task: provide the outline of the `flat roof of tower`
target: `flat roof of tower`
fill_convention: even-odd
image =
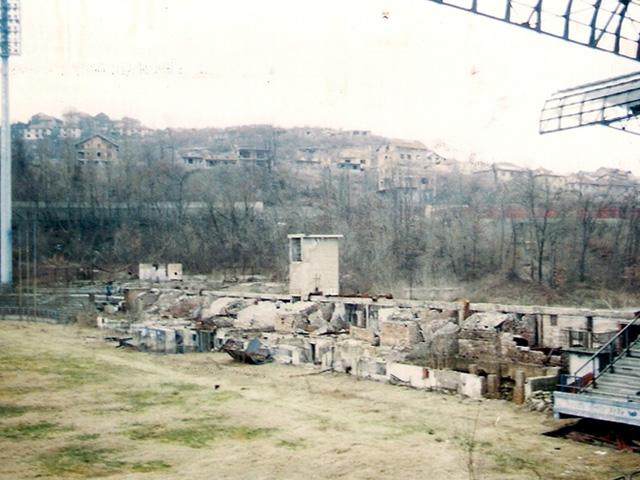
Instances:
[[[298,233],[294,234],[288,234],[288,238],[305,238],[328,239],[338,239],[343,238],[343,235],[339,234],[309,234],[309,235],[301,233]]]

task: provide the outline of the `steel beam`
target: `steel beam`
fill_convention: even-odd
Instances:
[[[640,0],[554,0],[550,2],[538,0],[427,0],[433,3],[450,7],[524,28],[567,41],[635,60],[640,62]]]

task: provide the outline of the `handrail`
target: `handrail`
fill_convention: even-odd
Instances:
[[[640,318],[640,311],[636,312],[633,320],[632,320],[621,330],[599,349],[579,368],[573,373],[573,376],[581,378],[580,374],[578,373],[591,364],[591,372],[594,374],[590,381],[583,385],[579,388],[578,392],[584,391],[587,387],[596,385],[596,380],[604,373],[620,358],[624,355],[627,354],[630,346],[628,339],[628,334],[630,327],[634,325]],[[595,362],[603,352],[608,349],[609,353],[609,362],[606,367],[596,373]],[[615,343],[624,335],[625,342],[621,352],[614,359],[615,349]]]

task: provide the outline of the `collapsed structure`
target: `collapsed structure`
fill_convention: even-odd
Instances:
[[[511,398],[521,403],[540,390],[553,390],[558,383],[561,367],[569,362],[569,354],[560,355],[564,348],[579,352],[577,338],[594,347],[615,335],[619,328],[633,319],[633,312],[485,304],[396,300],[386,298],[314,296],[312,301],[293,301],[292,295],[236,293],[225,291],[192,291],[173,288],[159,289],[127,289],[123,306],[136,320],[132,323],[101,317],[100,326],[132,335],[134,344],[143,351],[170,353],[219,351],[230,341],[245,346],[255,338],[267,349],[275,362],[294,365],[315,365],[324,370],[347,373],[363,378],[407,385],[419,388],[457,392],[473,398]]]
[[[131,336],[133,345],[143,351],[171,353],[225,351],[236,359],[256,364],[272,361],[284,364],[316,366],[324,371],[342,372],[364,378],[425,389],[455,392],[473,398],[511,398],[518,404],[530,399],[537,410],[549,409],[550,392],[563,385],[572,390],[568,394],[560,392],[554,410],[557,415],[568,414],[633,424],[638,424],[640,404],[629,389],[629,379],[620,378],[624,368],[637,376],[634,354],[640,355],[638,314],[628,310],[619,311],[470,303],[465,300],[446,302],[403,300],[371,296],[349,297],[339,296],[339,235],[289,235],[290,271],[289,294],[248,293],[198,289],[192,290],[178,282],[163,288],[126,288],[121,308],[128,313],[128,320],[111,310],[112,318],[98,317],[98,326]],[[182,271],[174,265],[148,265],[140,264],[140,279],[157,281],[182,279]],[[598,399],[606,399],[603,413],[589,415]],[[606,388],[594,392],[595,379],[608,370],[610,375],[597,381]],[[625,397],[618,396],[621,387]],[[612,365],[619,361],[614,373]],[[584,391],[588,383],[592,391]],[[575,373],[572,377],[560,372]]]

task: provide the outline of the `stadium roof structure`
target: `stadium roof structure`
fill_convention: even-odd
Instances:
[[[640,61],[640,0],[427,0],[435,3],[445,5],[467,11],[571,42]]]
[[[640,0],[427,0],[432,2],[466,11],[570,42],[613,54],[640,62]],[[546,101],[541,116],[539,126],[540,133],[547,133],[594,125],[603,125],[640,135],[640,72],[630,74],[558,91]]]
[[[599,124],[640,135],[640,71],[631,74],[612,78],[559,91],[550,97],[544,104],[539,124],[540,133],[547,133],[566,130],[580,127]]]

